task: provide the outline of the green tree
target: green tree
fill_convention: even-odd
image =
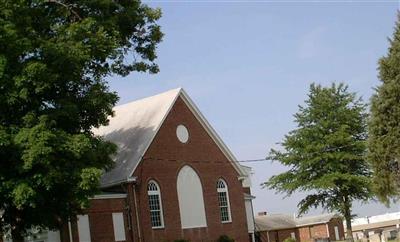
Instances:
[[[374,173],[374,190],[381,201],[389,204],[391,198],[398,198],[400,194],[400,175],[399,171],[400,151],[400,15],[399,13],[393,37],[389,39],[390,45],[387,55],[379,60],[379,77],[381,81],[381,85],[376,88],[376,92],[371,99],[371,113],[369,123],[368,158],[372,165]]]
[[[283,240],[285,241],[282,242],[296,242],[296,239],[292,238],[293,237],[289,237]]]
[[[299,213],[303,214],[311,208],[320,206],[326,210],[338,212],[344,217],[347,224],[347,235],[351,238],[352,201],[357,200],[367,201],[371,196],[370,181],[370,171],[365,157],[367,136],[366,129],[366,117],[365,106],[355,93],[348,92],[348,87],[343,84],[333,84],[329,87],[312,84],[304,107],[299,105],[299,111],[294,115],[297,128],[287,134],[282,143],[283,151],[271,150],[270,155],[271,159],[277,161],[290,168],[289,171],[271,177],[264,185],[269,188],[274,189],[289,196],[298,191],[308,194],[298,203]]]
[[[109,155],[116,151],[115,145],[93,136],[91,128],[107,124],[107,117],[112,114],[112,108],[118,100],[117,94],[109,90],[105,78],[111,75],[127,75],[133,71],[157,73],[159,68],[155,63],[157,46],[163,37],[157,21],[161,16],[161,10],[151,8],[139,1],[89,0],[72,1],[64,0],[0,0],[0,185],[0,211],[3,213],[0,226],[3,231],[11,231],[14,242],[19,242],[26,231],[33,226],[54,229],[58,228],[70,218],[79,213],[88,205],[88,198],[98,193],[99,179],[103,171],[113,166]]]
[[[221,235],[217,240],[217,242],[235,242],[235,240],[226,235]]]

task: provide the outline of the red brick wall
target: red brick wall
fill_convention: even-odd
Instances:
[[[313,241],[314,239],[321,238],[326,238],[328,237],[327,230],[327,224],[317,224],[319,225],[314,225],[301,227],[297,228],[297,229],[299,236],[298,241],[304,242]]]
[[[263,231],[259,233],[259,238],[261,242],[268,242],[268,238],[269,240],[269,242],[277,242],[278,240],[278,232],[276,231]]]
[[[118,198],[114,199],[93,199],[90,204],[90,208],[83,212],[88,215],[89,219],[91,242],[115,242],[114,233],[113,222],[112,217],[112,213],[116,213],[123,212],[124,216],[126,242],[132,242],[130,232],[131,232],[128,228],[127,214],[125,209],[126,205],[126,199],[122,198]],[[72,242],[79,242],[79,238],[77,225],[76,221],[71,222],[72,234]],[[69,238],[68,225],[65,225],[61,232],[61,240],[69,242]]]
[[[126,241],[131,241],[128,228],[127,214],[125,209],[126,203],[126,199],[95,199],[91,201],[91,207],[86,211],[89,217],[91,239],[93,242],[98,241],[115,241],[114,234],[113,222],[112,217],[112,213],[124,212],[125,231]]]
[[[315,225],[310,227],[311,234],[311,238],[328,238],[327,225],[325,224],[318,224],[320,225]]]
[[[243,187],[243,192],[249,194],[251,194],[251,190],[250,187]]]
[[[339,240],[344,240],[345,235],[344,234],[344,228],[342,219],[337,218],[333,218],[328,224],[329,225],[330,237],[331,240],[336,240],[335,236],[335,232],[334,227],[337,226],[339,231]]]
[[[331,241],[337,240],[335,238],[335,234],[334,227],[338,225],[339,231],[339,238],[341,241],[344,237],[344,230],[342,220],[338,218],[333,218],[331,221],[326,224],[322,224],[311,226],[310,226],[299,228],[300,238],[302,242],[304,241],[308,241],[319,238],[328,238],[328,236]],[[328,233],[328,229],[329,231],[329,236]]]
[[[153,242],[171,241],[178,239],[188,239],[192,242],[201,241],[214,241],[221,235],[225,234],[240,242],[248,241],[245,207],[242,186],[238,178],[238,174],[221,151],[182,100],[179,98],[169,114],[163,124],[145,155],[145,158],[177,159],[180,161],[170,161],[150,159],[145,159],[137,168],[133,175],[138,177],[137,191],[138,196],[139,216],[141,220],[142,237],[144,242]],[[198,174],[202,183],[206,214],[207,228],[181,229],[178,199],[176,186],[178,171],[185,165],[190,165]],[[160,186],[163,206],[165,229],[151,229],[147,193],[147,184],[150,179],[156,180]],[[221,177],[225,179],[229,187],[229,193],[232,216],[232,223],[221,224],[216,187],[216,182]],[[180,143],[176,136],[176,127],[180,124],[185,125],[188,129],[190,137],[186,144]],[[212,163],[203,161],[218,161]]]
[[[285,239],[290,238],[291,238],[291,233],[295,233],[296,242],[297,241],[299,241],[299,237],[298,230],[296,229],[286,229],[284,230],[279,230],[278,233],[278,240],[279,242],[283,242]]]
[[[300,241],[304,242],[309,241],[311,241],[311,230],[309,226],[305,227],[298,228],[299,233],[299,237]]]
[[[268,236],[270,237],[264,236],[263,235],[263,239],[267,238],[268,239],[269,237],[270,242],[278,242],[278,231],[272,231],[268,233]]]
[[[283,242],[285,239],[290,238],[291,238],[291,233],[295,233],[296,242],[297,241],[299,241],[299,232],[297,229],[293,228],[294,229],[286,229],[274,231],[268,231],[270,232],[264,231],[263,231],[259,233],[260,239],[261,242],[268,242],[268,238],[269,238],[269,242]]]

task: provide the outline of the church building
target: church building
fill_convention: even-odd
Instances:
[[[239,164],[233,155],[183,89],[179,88],[150,97],[115,107],[114,116],[110,118],[109,125],[93,130],[94,134],[101,136],[118,145],[118,151],[114,158],[116,166],[102,176],[101,183],[102,193],[92,199],[90,206],[83,214],[63,228],[59,236],[61,242],[112,242],[116,241],[137,242],[162,242],[183,240],[193,242],[217,241],[219,237],[225,235],[239,242],[254,241],[254,222],[250,190],[250,169]]]

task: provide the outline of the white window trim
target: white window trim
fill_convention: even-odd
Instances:
[[[176,135],[179,141],[184,144],[188,143],[190,136],[189,132],[186,126],[182,124],[180,124],[179,126],[178,124],[176,131]]]
[[[221,192],[225,192],[226,194],[227,203],[228,215],[229,219],[226,221],[222,221],[222,218],[220,213],[221,224],[222,223],[230,223],[232,222],[231,209],[230,204],[229,191],[228,186],[225,180],[221,178],[217,181],[217,193]],[[222,182],[224,184],[225,188],[219,188],[218,185],[219,182]],[[221,214],[221,209],[221,208],[218,203],[218,205]],[[218,202],[219,204],[219,199]]]
[[[147,183],[147,187],[151,183],[155,184],[157,188],[157,191],[149,191],[148,188],[147,189],[148,198],[149,200],[149,195],[158,195],[159,199],[160,209],[160,218],[161,226],[152,226],[152,229],[161,229],[165,228],[164,220],[163,209],[161,193],[160,188],[158,184],[155,180],[151,180]],[[151,221],[151,216],[150,219]],[[150,207],[149,208],[150,210]],[[150,211],[151,213],[151,210]]]
[[[112,213],[113,222],[114,238],[116,242],[122,241],[126,241],[126,236],[125,225],[124,216],[123,212],[119,212],[117,213]]]
[[[335,236],[335,240],[340,240],[339,226],[338,228],[338,226],[334,226]]]
[[[179,207],[180,216],[182,229],[196,228],[200,228],[207,227],[207,217],[205,207],[204,195],[203,191],[203,187],[200,176],[192,167],[188,165],[184,165],[179,171],[177,178],[176,186],[177,190]]]
[[[77,218],[77,222],[78,232],[79,242],[91,242],[90,225],[89,216],[87,215],[78,215]]]

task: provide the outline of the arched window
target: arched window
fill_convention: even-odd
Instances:
[[[155,181],[150,181],[147,188],[149,204],[150,216],[152,228],[163,228],[164,226],[163,214],[162,207],[161,196],[160,189],[158,185]]]
[[[219,204],[220,212],[221,223],[231,222],[231,215],[230,204],[229,200],[228,187],[226,183],[223,179],[219,179],[217,183],[217,191]]]
[[[181,222],[182,228],[188,228],[205,227],[207,226],[206,219],[202,185],[199,177],[195,171],[189,166],[183,166],[179,172],[177,179],[177,189]]]

